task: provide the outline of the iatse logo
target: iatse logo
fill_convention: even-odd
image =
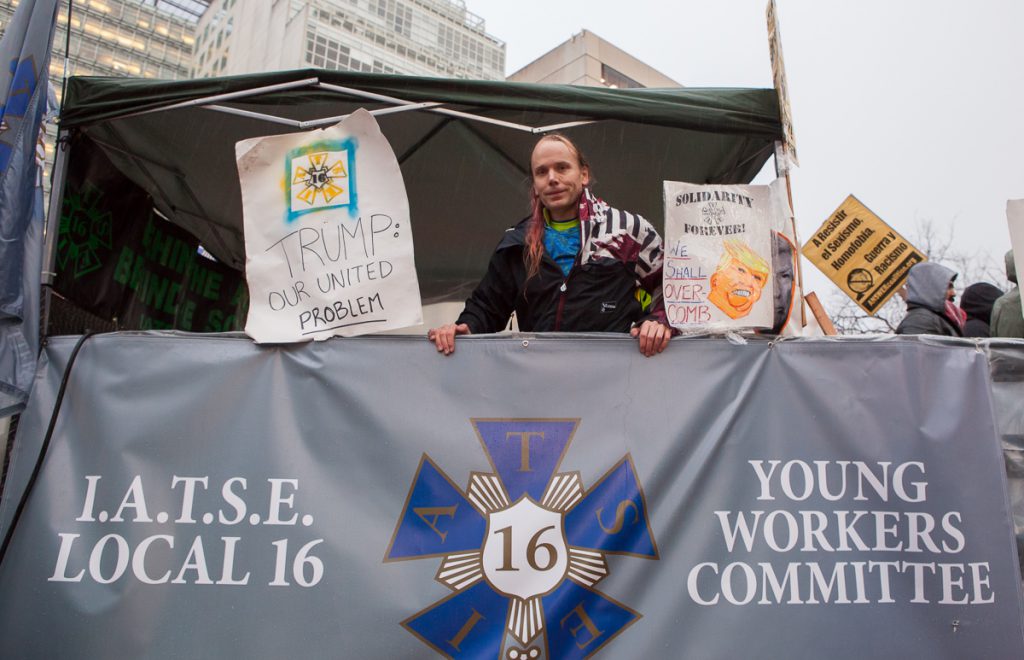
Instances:
[[[579,419],[473,419],[473,425],[493,471],[471,473],[467,490],[463,492],[427,454],[421,460],[383,561],[441,558],[435,579],[454,593],[403,621],[402,626],[445,657],[520,660],[591,657],[642,615],[595,588],[609,573],[606,555],[613,554],[659,559],[645,500],[631,457],[628,453],[589,489],[585,489],[579,472],[557,471],[579,423]]]
[[[346,208],[353,217],[357,207],[357,195],[355,169],[355,154],[358,146],[352,137],[345,140],[329,140],[317,142],[291,151],[286,156],[285,179],[287,183],[288,220],[292,221],[307,213],[335,209]]]
[[[715,202],[711,202],[701,208],[701,216],[703,221],[709,225],[721,225],[726,216],[726,210],[719,204]]]

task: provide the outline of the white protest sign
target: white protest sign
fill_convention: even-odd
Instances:
[[[259,343],[292,342],[362,334],[421,324],[422,310],[415,267],[408,201],[402,175],[395,155],[372,115],[359,109],[338,125],[323,130],[250,139],[235,144],[242,194],[246,255],[246,276],[251,296],[245,332]]]
[[[1006,209],[1007,219],[1011,241],[1011,247],[1013,252],[1018,284],[1019,287],[1022,280],[1021,275],[1024,274],[1024,199],[1008,200]]]
[[[780,187],[740,185],[703,185],[666,181],[664,185],[666,250],[663,283],[664,300],[669,322],[675,327],[688,332],[719,331],[752,328],[772,328],[774,315],[772,253],[772,229],[785,220],[785,199],[779,199]]]

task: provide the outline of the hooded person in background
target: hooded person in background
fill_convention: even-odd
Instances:
[[[915,265],[910,269],[906,287],[907,314],[896,330],[896,334],[927,334],[959,337],[963,336],[963,322],[962,311],[952,304],[955,297],[953,282],[958,275],[954,271],[937,263],[923,262]]]
[[[968,337],[985,338],[990,337],[990,321],[994,303],[1004,292],[993,284],[982,282],[968,286],[961,297],[960,307],[966,315],[967,319],[964,325],[963,336]]]
[[[1022,312],[1021,294],[1019,286],[1016,286],[995,301],[991,317],[991,337],[1024,338],[1024,316]],[[1013,252],[1011,249],[1005,254],[1006,273],[1009,280],[1015,284],[1019,284],[1015,268]]]

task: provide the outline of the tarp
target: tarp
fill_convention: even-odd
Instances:
[[[689,658],[1007,658],[1024,656],[1021,594],[984,344],[925,339],[752,341],[739,346],[722,339],[674,340],[663,355],[645,360],[627,337],[560,335],[462,338],[454,357],[440,357],[422,337],[371,337],[262,349],[239,335],[203,336],[152,332],[98,335],[84,342],[70,375],[48,454],[0,572],[0,655],[7,657],[429,657],[432,650],[454,657],[525,657],[534,648],[544,657]],[[76,337],[60,337],[47,346],[38,384],[20,425],[0,522],[5,530],[35,460]]]
[[[1024,341],[1004,340],[992,340],[989,344],[989,354],[996,427],[1001,440],[1006,470],[1008,491],[1022,572],[1024,576],[1024,404]]]
[[[58,3],[54,0],[25,1],[19,6],[0,40],[0,187],[0,418],[18,412],[27,400],[39,345],[40,272],[42,267],[43,225],[42,194],[36,188],[39,178],[36,150],[41,121],[47,109],[48,95],[47,71]]]
[[[231,110],[306,122],[343,116],[362,106],[373,111],[396,107],[395,98],[408,103],[440,103],[444,111],[463,112],[499,122],[539,129],[576,121],[594,121],[561,130],[579,143],[592,165],[596,193],[618,207],[636,211],[662,226],[661,182],[666,179],[699,183],[744,183],[750,181],[767,161],[781,136],[776,91],[763,89],[645,89],[627,90],[303,70],[212,79],[170,82],[117,78],[71,78],[62,117],[62,127],[73,132],[71,159],[89,159],[100,150],[130,179],[149,193],[162,214],[197,237],[218,259],[239,270],[244,263],[239,185],[234,160],[234,144],[241,139],[300,130],[251,115],[239,116],[195,106],[205,100]],[[425,302],[461,299],[478,280],[503,230],[528,214],[528,162],[537,133],[421,108],[376,117],[400,161],[409,196],[420,284]],[[288,88],[251,95],[254,90],[291,84]]]

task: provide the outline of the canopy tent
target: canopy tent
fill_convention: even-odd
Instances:
[[[177,82],[135,79],[82,77],[70,79],[60,127],[70,137],[68,153],[73,160],[106,160],[149,195],[159,213],[195,236],[220,261],[240,271],[245,267],[241,205],[234,146],[237,141],[256,136],[307,130],[336,123],[360,106],[373,112],[400,161],[409,197],[418,271],[424,303],[462,299],[481,275],[502,230],[526,215],[529,153],[539,134],[558,129],[578,143],[591,162],[597,194],[618,206],[637,211],[662,226],[662,180],[714,183],[748,183],[760,170],[782,137],[776,92],[770,89],[612,89],[303,70]]]

